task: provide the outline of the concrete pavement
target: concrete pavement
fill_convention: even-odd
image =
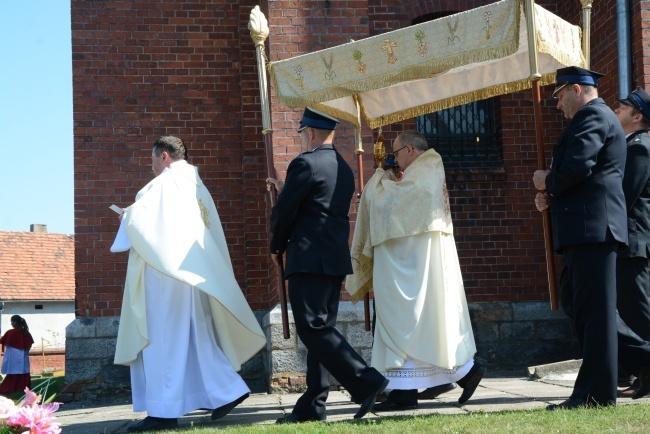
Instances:
[[[575,378],[575,374],[550,375],[539,380],[509,375],[500,375],[490,376],[488,371],[488,377],[483,379],[479,387],[471,399],[462,406],[456,403],[463,389],[457,388],[433,400],[420,401],[418,410],[395,413],[368,414],[365,418],[374,418],[399,415],[460,414],[478,411],[493,412],[507,410],[524,410],[542,408],[551,403],[558,403],[569,397]],[[107,403],[71,403],[62,406],[55,416],[62,425],[64,434],[124,433],[129,426],[147,415],[143,413],[133,413],[129,399]],[[211,422],[210,413],[205,411],[196,411],[180,419],[178,424],[182,427],[196,426],[215,427],[239,424],[265,424],[274,423],[276,419],[290,412],[299,395],[295,394],[254,394],[220,421]],[[358,409],[358,405],[352,403],[348,394],[344,391],[334,391],[329,394],[327,415],[330,422],[345,420],[351,420]],[[647,397],[637,401],[619,398],[619,405],[650,402]]]

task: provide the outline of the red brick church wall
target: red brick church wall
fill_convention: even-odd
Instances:
[[[151,145],[157,136],[164,134],[180,135],[188,144],[191,163],[198,166],[202,178],[216,200],[237,277],[253,309],[267,309],[274,303],[268,285],[272,278],[267,251],[264,159],[253,46],[246,26],[254,1],[178,2],[158,0],[131,2],[99,2],[72,0],[72,23],[74,114],[76,289],[77,315],[93,317],[119,315],[125,272],[126,255],[108,253],[119,221],[107,207],[113,203],[123,206],[131,204],[138,190],[151,179]]]
[[[190,145],[190,162],[198,166],[203,179],[214,196],[223,224],[237,277],[253,309],[264,310],[276,305],[275,269],[270,266],[267,251],[268,205],[263,181],[266,176],[254,50],[246,25],[255,1],[177,2],[158,0],[123,2],[73,0],[71,5],[74,85],[75,155],[75,212],[77,315],[90,317],[119,315],[126,256],[107,252],[119,222],[108,209],[109,204],[129,205],[137,192],[151,178],[150,167],[151,142],[162,133],[178,134]],[[454,171],[448,178],[459,253],[469,301],[520,301],[548,299],[540,213],[533,208],[532,172],[536,169],[531,93],[522,92],[498,98],[500,148],[504,171]],[[365,0],[296,1],[261,1],[271,29],[268,54],[271,62],[407,26],[420,15],[444,11],[460,11],[492,2],[471,0],[437,1]],[[612,103],[616,97],[615,0],[601,0],[594,5],[592,36],[593,68],[608,73],[601,94]],[[302,110],[285,108],[272,98],[273,144],[276,166],[281,177],[299,148],[296,126]],[[648,26],[647,1],[634,0],[632,4],[636,84],[649,75],[642,33]],[[553,146],[566,122],[560,117],[547,87],[542,94],[547,161]],[[580,4],[576,2],[543,1],[537,2],[574,23],[579,23]],[[352,128],[346,122],[337,133],[337,144],[356,171]],[[364,129],[366,180],[372,173],[371,143],[376,132]],[[385,129],[388,148],[398,131],[415,126],[412,120]]]

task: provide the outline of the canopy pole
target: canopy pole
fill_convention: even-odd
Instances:
[[[354,98],[357,111],[357,121],[358,125],[355,126],[355,140],[356,144],[355,153],[357,156],[358,173],[359,189],[358,198],[360,198],[365,186],[363,168],[363,152],[361,129],[361,110],[360,106],[359,95],[355,93]],[[366,331],[371,331],[370,316],[369,292],[367,292],[364,297],[363,304],[364,302],[364,322]]]
[[[583,34],[582,47],[583,53],[585,60],[585,68],[590,70],[590,29],[591,25],[590,20],[593,0],[580,0],[582,7],[582,14]]]
[[[257,5],[251,11],[248,27],[251,33],[251,37],[255,43],[259,85],[260,85],[260,97],[263,129],[262,132],[264,136],[267,173],[267,177],[272,178],[277,178],[273,161],[272,134],[270,112],[270,106],[268,94],[268,86],[266,70],[265,48],[264,44],[269,34],[268,21]],[[290,339],[286,291],[284,277],[283,255],[280,255],[280,260],[278,266],[278,288],[281,311],[282,326],[284,339]],[[268,192],[271,206],[275,206],[277,195],[275,188]]]
[[[537,58],[536,35],[536,29],[534,19],[534,0],[525,0],[526,17],[528,40],[530,72],[531,72],[530,78],[532,85],[536,139],[538,169],[543,170],[547,169],[545,160],[544,151],[543,129],[541,107],[541,90],[540,83],[541,75],[538,71]],[[558,296],[556,283],[555,260],[552,247],[552,238],[549,208],[542,212],[545,245],[545,249],[551,308],[553,310],[558,310]]]

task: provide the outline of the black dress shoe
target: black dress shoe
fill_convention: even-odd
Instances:
[[[458,400],[458,404],[463,404],[470,399],[476,390],[485,373],[488,370],[477,362],[475,362],[471,369],[465,377],[458,381],[458,383],[463,389],[461,396]]]
[[[176,418],[164,418],[152,417],[148,416],[138,423],[127,428],[127,432],[140,432],[155,431],[169,429],[174,429],[178,427],[178,422]]]
[[[588,408],[593,407],[596,405],[582,399],[576,398],[568,398],[568,399],[558,404],[551,404],[546,407],[546,409],[551,411],[565,409],[569,410],[571,409],[584,408]]]
[[[407,390],[399,390],[395,389],[389,393],[386,400],[375,405],[372,409],[373,413],[393,411],[401,411],[417,409],[418,408],[417,395],[417,389]]]
[[[231,412],[234,408],[250,396],[248,392],[237,399],[229,403],[217,408],[212,411],[211,420],[217,420],[225,416]]]
[[[638,399],[650,394],[650,366],[646,366],[640,370],[638,377],[640,381],[639,387],[634,391],[632,395],[632,399]]]
[[[389,379],[384,379],[383,381],[377,390],[361,402],[360,408],[356,414],[354,415],[354,419],[359,419],[366,415],[367,413],[371,411],[375,404],[378,396],[380,394],[385,390],[389,383]]]
[[[449,384],[444,384],[426,389],[422,392],[418,393],[417,398],[420,399],[433,399],[444,393],[454,390],[456,388],[456,384],[452,383],[447,383]]]
[[[312,418],[302,417],[298,416],[291,412],[289,415],[276,419],[276,424],[280,424],[301,423],[319,421],[326,421],[326,417],[321,419],[317,418]]]
[[[384,412],[391,412],[400,411],[413,410],[418,408],[418,404],[417,402],[410,404],[400,403],[396,402],[387,400],[382,402],[375,405],[372,410],[373,413]]]

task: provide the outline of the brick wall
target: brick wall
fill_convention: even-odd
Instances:
[[[44,355],[39,351],[30,351],[30,363],[31,373],[39,373],[63,370],[65,369],[65,349],[53,350],[45,351]]]
[[[52,372],[50,371],[65,370],[65,349],[48,349],[43,352],[39,350],[31,350],[29,355],[30,365],[30,374],[39,374],[45,371]],[[0,364],[2,363],[4,356],[0,354]]]
[[[77,316],[113,316],[119,314],[125,271],[126,254],[110,254],[108,250],[119,222],[107,207],[113,203],[124,206],[132,203],[138,190],[151,179],[150,163],[151,143],[161,134],[177,134],[188,144],[191,163],[197,166],[206,185],[213,195],[223,224],[236,275],[253,308],[264,309],[270,306],[267,245],[263,149],[260,144],[259,111],[255,94],[253,45],[246,27],[250,10],[256,2],[221,1],[215,2],[190,1],[92,2],[74,0],[72,4],[72,33],[74,84],[76,284]]]
[[[72,7],[75,126],[75,208],[77,311],[78,316],[118,316],[127,255],[107,253],[119,222],[107,208],[110,204],[130,205],[138,189],[150,179],[150,144],[159,134],[178,134],[189,143],[191,163],[196,164],[219,209],[238,281],[254,309],[267,309],[276,304],[276,270],[269,265],[267,222],[269,207],[263,181],[266,176],[255,55],[246,24],[255,1],[177,2],[154,0],[139,2],[93,2],[73,0]],[[458,248],[470,301],[547,300],[541,219],[533,207],[531,175],[536,167],[531,96],[529,91],[497,98],[504,171],[491,172],[449,172],[448,177]],[[433,1],[370,0],[348,1],[294,1],[273,0],[260,3],[272,29],[266,48],[271,62],[407,26],[422,15],[466,10],[492,2],[475,0]],[[595,5],[592,15],[592,68],[609,73],[600,92],[610,102],[616,98],[615,1],[603,0]],[[289,162],[299,150],[297,127],[301,110],[284,107],[272,98],[273,150],[277,175],[284,177]],[[550,100],[549,88],[542,93],[547,157],[565,123]],[[636,0],[632,3],[634,51],[637,56],[643,53],[643,31],[648,25],[647,1]],[[357,170],[352,127],[343,122],[335,140],[352,167]],[[539,3],[576,24],[581,19],[579,2],[543,1]],[[377,132],[364,128],[364,179],[373,174],[371,147]],[[388,150],[398,132],[415,127],[412,120],[383,128]],[[645,59],[635,61],[635,84],[646,76]],[[356,206],[353,202],[351,218],[355,218]]]
[[[633,70],[633,89],[637,86],[647,86],[650,82],[650,31],[650,1],[644,0],[632,0],[630,8],[632,13],[631,32],[632,48]]]
[[[368,1],[318,1],[312,0],[299,2],[291,1],[269,1],[268,19],[271,33],[268,42],[270,61],[277,61],[349,42],[351,39],[358,40],[368,36]],[[290,109],[273,99],[271,108],[274,130],[273,143],[275,166],[279,176],[284,178],[289,163],[300,150],[299,136],[296,132],[303,109]],[[354,142],[354,131],[349,123],[342,123],[336,133],[336,143],[340,151],[355,169]],[[366,140],[371,141],[369,130],[363,135]],[[365,160],[370,161],[368,155]]]

